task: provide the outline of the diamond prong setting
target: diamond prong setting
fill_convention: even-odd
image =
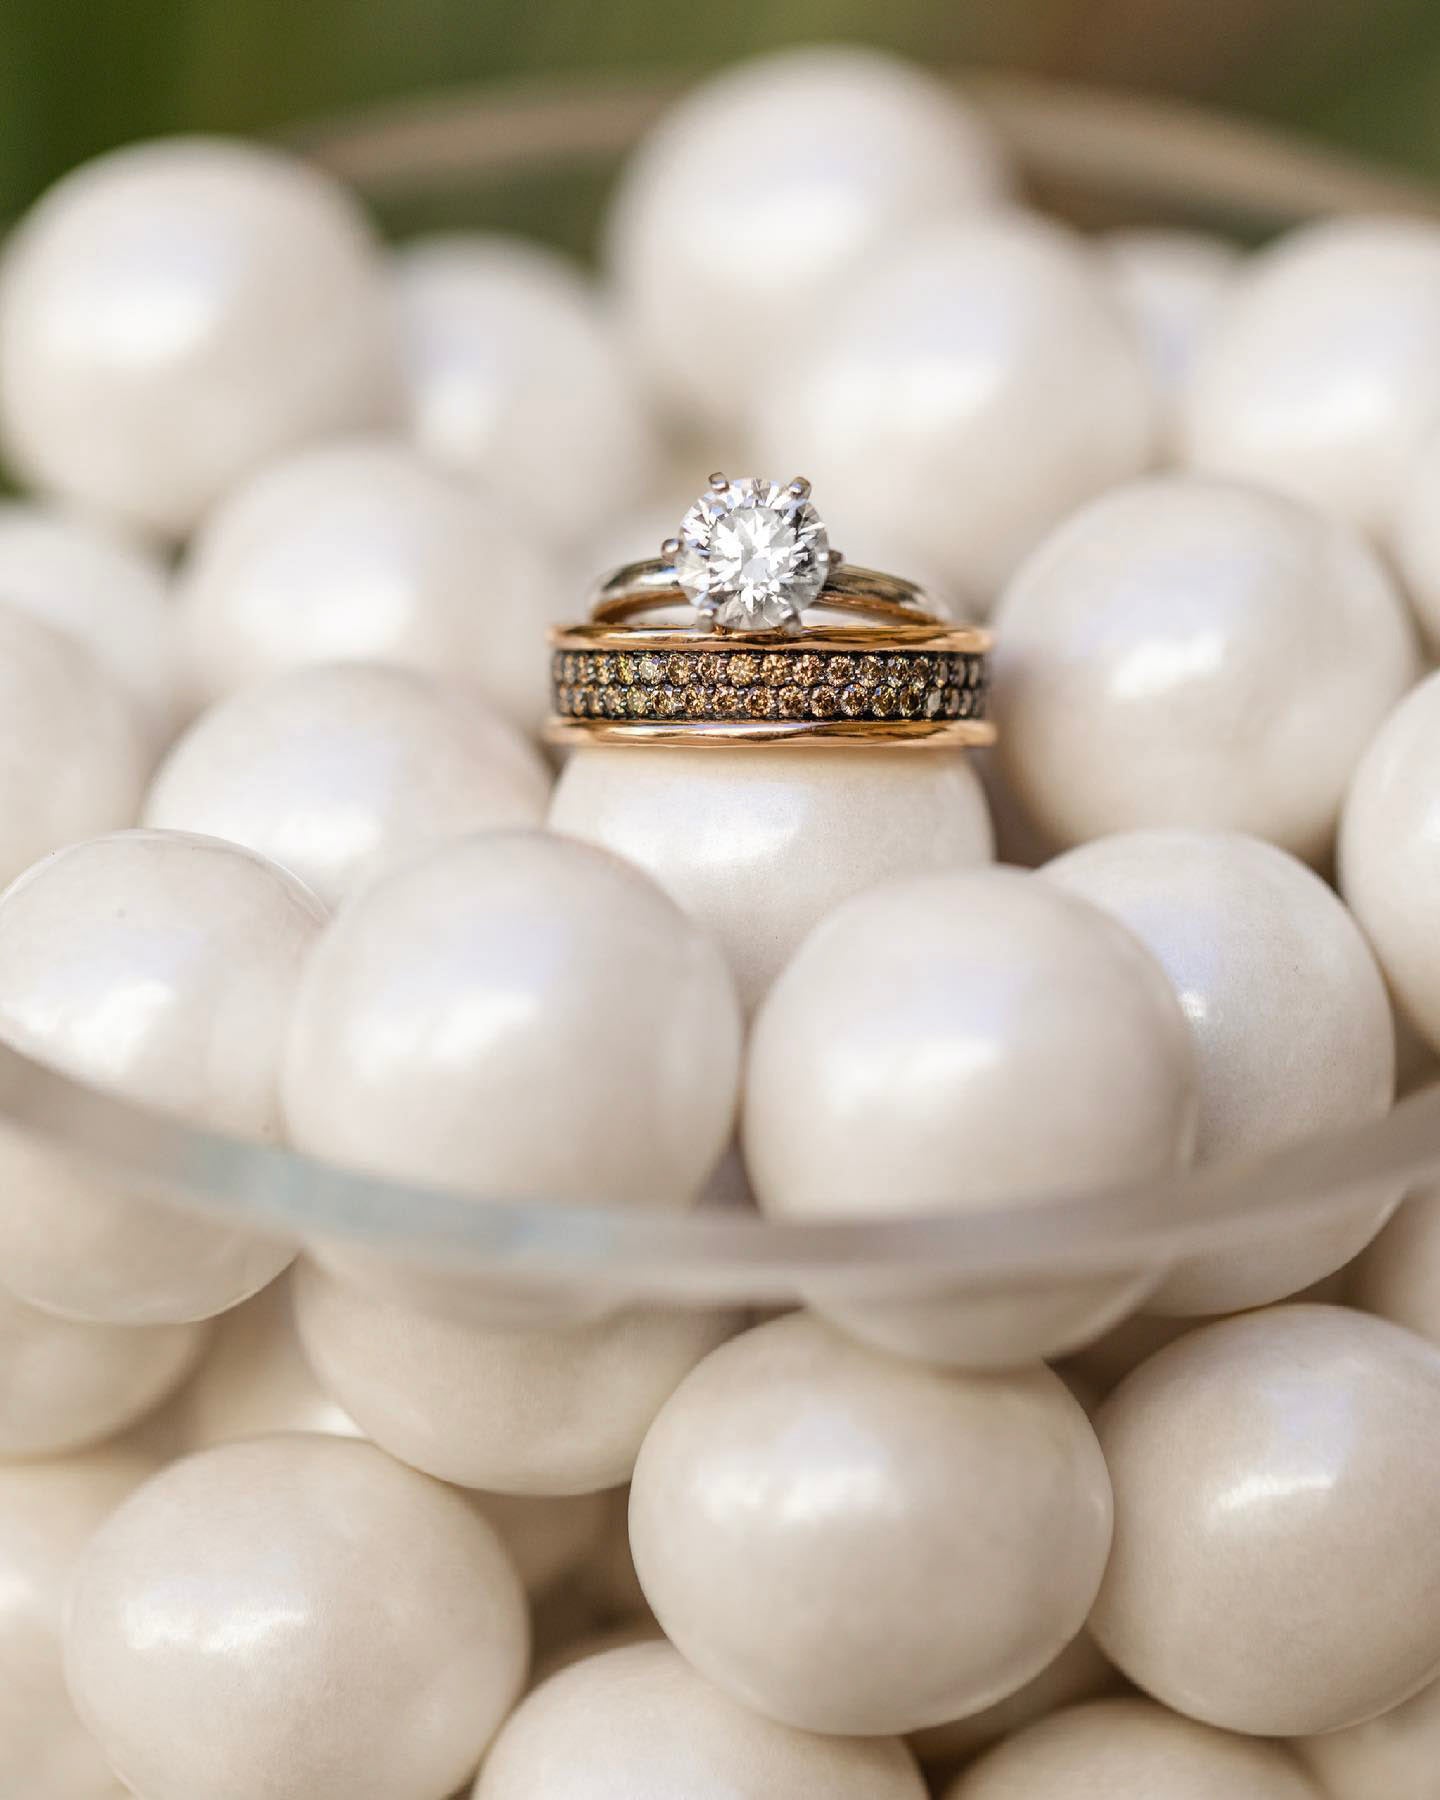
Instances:
[[[675,552],[669,539],[663,548],[674,567],[676,582],[695,607],[701,622],[721,631],[793,631],[800,626],[804,610],[816,600],[832,566],[827,530],[810,498],[810,483],[801,476],[785,483],[758,476],[730,478],[716,471],[707,490],[684,515]]]

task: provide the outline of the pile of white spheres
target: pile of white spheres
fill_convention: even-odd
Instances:
[[[54,1139],[0,1130],[0,1794],[42,1800],[1377,1800],[1435,1800],[1440,1729],[1440,1194],[1373,1179],[1270,1218],[1260,1174],[1229,1232],[978,1280],[943,1255],[918,1272],[807,1265],[758,1312],[623,1281],[531,1283],[404,1258],[406,1184],[465,1209],[506,1200],[537,1243],[751,1212],[755,1234],[1027,1211],[1080,1230],[1098,1195],[1139,1194],[1380,1123],[1440,1047],[1440,467],[1440,224],[1373,217],[1309,222],[1257,252],[1170,228],[1087,236],[1031,208],[1005,143],[944,81],[868,50],[812,47],[736,65],[673,105],[620,173],[589,271],[542,246],[479,231],[386,246],[353,196],[320,170],[255,144],[181,137],[100,157],[41,196],[0,252],[0,453],[25,492],[0,514],[0,1043],[140,1108],[371,1179],[369,1233],[287,1229],[284,1204],[204,1209]],[[800,470],[850,560],[918,578],[994,634],[995,750],[542,748],[550,625],[579,617],[603,562],[648,556],[725,459],[787,480]]]

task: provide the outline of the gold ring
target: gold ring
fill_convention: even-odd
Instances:
[[[842,565],[809,498],[809,483],[715,476],[657,560],[626,565],[599,586],[590,622],[551,630],[553,713],[546,733],[552,742],[730,746],[790,742],[838,744],[983,745],[995,739],[986,711],[988,633],[948,622],[915,584],[881,573]],[[689,629],[658,621],[632,622],[689,599],[697,620]],[[842,614],[836,624],[805,622],[812,609]]]

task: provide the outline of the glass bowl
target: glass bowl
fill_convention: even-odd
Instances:
[[[299,1241],[488,1293],[568,1295],[578,1308],[640,1300],[779,1307],[820,1291],[865,1300],[990,1297],[1103,1274],[1159,1273],[1179,1260],[1282,1236],[1378,1192],[1397,1194],[1440,1174],[1440,1083],[1409,1095],[1384,1120],[1275,1151],[1105,1193],[1037,1195],[1002,1208],[857,1222],[768,1223],[742,1207],[718,1205],[690,1213],[592,1206],[581,1192],[540,1203],[398,1183],[185,1126],[79,1084],[0,1045],[0,1133],[75,1159],[116,1187]],[[1440,196],[1419,184],[1196,110],[1021,78],[968,76],[962,86],[1009,143],[1030,186],[1053,209],[1084,223],[1199,223],[1252,237],[1317,214],[1360,208],[1440,212]],[[289,139],[390,213],[413,213],[436,195],[475,201],[537,173],[594,175],[628,146],[677,89],[666,82],[514,87],[442,96],[295,129]]]

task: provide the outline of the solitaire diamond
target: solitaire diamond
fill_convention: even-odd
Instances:
[[[664,547],[672,556],[677,583],[699,612],[719,628],[740,631],[770,630],[798,626],[804,609],[814,602],[825,582],[832,561],[826,529],[809,497],[809,483],[799,479],[785,485],[759,476],[730,479],[719,475],[685,515],[678,538]]]

